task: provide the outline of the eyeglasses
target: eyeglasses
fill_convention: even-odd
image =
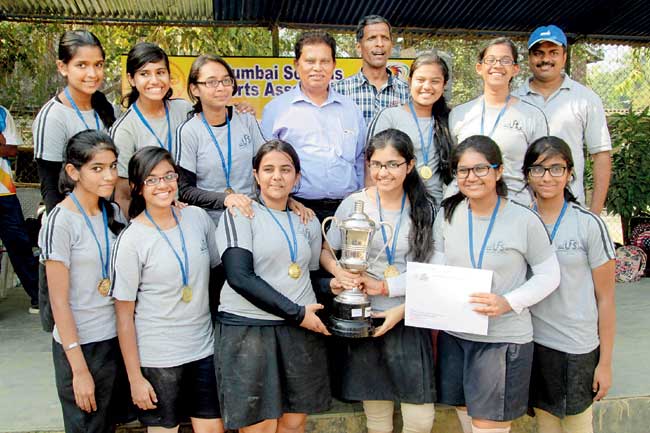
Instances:
[[[374,171],[378,171],[382,169],[380,168],[385,168],[389,171],[394,171],[399,169],[399,167],[407,163],[407,161],[402,161],[404,162],[399,163],[396,161],[389,161],[384,164],[383,164],[378,161],[370,161],[368,165],[370,169]]]
[[[482,63],[490,66],[494,65],[498,63],[503,66],[508,66],[512,65],[516,63],[513,59],[509,57],[505,57],[497,59],[496,57],[492,56],[488,56],[483,59],[480,63]]]
[[[485,177],[488,173],[491,168],[495,169],[499,167],[499,164],[483,164],[472,167],[467,168],[463,167],[459,168],[455,171],[457,178],[461,179],[465,179],[469,176],[470,172],[473,172],[475,176],[480,177]]]
[[[196,81],[196,84],[200,84],[204,85],[209,88],[217,88],[221,83],[224,87],[228,87],[233,86],[234,82],[234,81],[231,77],[227,77],[222,80],[212,79],[211,79],[204,81]]]
[[[150,177],[144,180],[143,183],[146,186],[154,186],[158,185],[162,181],[169,183],[176,182],[179,177],[178,173],[170,172],[163,176],[157,177]]]
[[[531,177],[543,177],[546,173],[548,171],[552,177],[559,177],[563,176],[566,171],[567,166],[559,165],[551,165],[550,167],[546,167],[539,165],[535,165],[530,167],[528,171]]]

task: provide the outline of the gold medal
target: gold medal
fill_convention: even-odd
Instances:
[[[431,178],[433,174],[432,169],[428,166],[425,165],[425,166],[420,167],[419,172],[420,176],[425,180],[427,180]]]
[[[391,278],[396,277],[400,275],[400,273],[396,266],[392,265],[388,265],[384,271],[384,277],[387,278]]]
[[[110,280],[108,278],[104,278],[99,281],[97,288],[100,294],[105,297],[108,296],[110,290],[111,284]]]
[[[224,190],[224,191],[226,195],[233,194],[234,192],[234,190],[230,187],[229,187]]]
[[[183,302],[188,303],[192,300],[192,289],[189,285],[185,285],[182,289],[182,294],[181,298]]]
[[[288,270],[288,274],[291,278],[296,279],[297,279],[301,276],[302,272],[300,267],[297,263],[293,262],[289,267]]]

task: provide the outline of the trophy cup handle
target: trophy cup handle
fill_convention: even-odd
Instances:
[[[340,264],[335,252],[331,246],[330,241],[329,243],[325,229],[326,223],[329,221],[333,221],[338,227],[338,221],[335,216],[329,216],[331,217],[326,217],[323,221],[321,225],[321,230],[323,237],[327,242],[327,244],[328,248],[335,260],[338,266]]]
[[[384,226],[388,227],[390,230],[390,235],[388,236],[386,241],[379,251],[379,252],[375,258],[369,263],[369,265],[375,263],[384,251],[387,246],[392,242],[394,231],[393,227],[390,223],[382,221],[382,222],[378,223],[378,227]]]

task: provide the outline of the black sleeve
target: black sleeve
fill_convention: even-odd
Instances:
[[[196,186],[197,182],[197,178],[196,174],[179,166],[178,168],[179,172],[179,197],[181,201],[191,205],[197,206],[206,209],[225,209],[224,203],[226,194],[222,192],[214,192],[201,189]]]
[[[251,252],[242,248],[230,247],[221,256],[226,273],[226,277],[229,284],[235,291],[258,308],[282,318],[295,324],[299,324],[303,321],[305,314],[305,307],[293,302],[277,291],[265,281],[255,274],[253,256]]]
[[[60,202],[66,197],[63,194],[59,192],[58,185],[59,178],[62,166],[62,162],[48,161],[38,158],[36,160],[37,169],[40,183],[41,194],[48,213]]]
[[[328,273],[322,269],[318,269],[320,270],[310,271],[310,277],[313,289],[317,297],[317,299],[331,301],[335,296],[332,292],[330,287],[330,283],[332,276]]]

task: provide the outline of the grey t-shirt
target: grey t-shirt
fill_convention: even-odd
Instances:
[[[167,101],[171,128],[168,128],[166,116],[154,119],[147,119],[148,123],[155,132],[158,139],[144,125],[132,106],[115,122],[111,128],[110,133],[119,151],[118,160],[118,175],[123,178],[128,178],[128,162],[137,150],[149,146],[160,147],[159,138],[167,150],[168,142],[168,130],[171,134],[171,154],[174,155],[175,149],[175,132],[177,127],[187,119],[188,114],[192,109],[191,104],[183,99],[171,99]]]
[[[528,267],[538,265],[551,257],[554,253],[546,228],[537,214],[530,209],[513,201],[502,199],[499,211],[484,254],[482,269],[494,271],[491,292],[502,295],[512,292],[526,282]],[[456,207],[450,222],[444,220],[444,211],[438,214],[434,228],[434,244],[436,252],[444,253],[447,265],[472,268],[469,252],[468,215],[468,201],[464,200]],[[533,330],[529,309],[525,307],[519,315],[512,311],[497,317],[489,317],[488,336],[456,332],[449,332],[460,338],[474,341],[491,342],[503,342],[523,344],[533,340]],[[473,216],[474,256],[477,262],[491,216],[481,217]]]
[[[98,290],[98,284],[102,278],[102,268],[99,251],[95,239],[86,224],[82,215],[59,204],[49,214],[46,222],[41,228],[39,235],[39,246],[41,250],[40,262],[59,261],[69,270],[69,302],[77,329],[80,344],[103,341],[117,336],[113,300],[110,296],[102,296]],[[102,249],[102,254],[105,254],[105,242],[103,218],[101,214],[89,217]],[[127,223],[118,207],[113,204],[115,219],[120,222]],[[117,235],[108,229],[109,249],[112,250]],[[53,337],[57,342],[62,343],[55,323]]]
[[[416,170],[419,174],[420,169],[424,164],[423,146],[427,145],[431,132],[431,128],[435,127],[434,119],[432,117],[424,118],[417,118],[424,142],[422,143],[418,129],[411,113],[401,106],[386,108],[378,113],[369,126],[368,139],[380,132],[390,128],[397,129],[407,134],[411,140],[414,146],[416,159]],[[428,162],[426,165],[431,168],[433,175],[428,180],[422,179],[428,190],[433,196],[439,206],[443,195],[443,183],[440,171],[440,156],[437,150],[434,137],[428,152]]]
[[[599,345],[598,324],[598,312],[592,275],[592,270],[615,258],[614,248],[605,224],[599,217],[575,203],[570,203],[561,221],[553,242],[561,270],[561,280],[558,289],[537,304],[531,307],[535,341],[545,346],[568,353],[580,354],[592,351]],[[547,225],[548,232],[552,232],[554,224]]]
[[[370,194],[371,190],[365,189],[347,196],[336,210],[335,217],[341,222],[350,216],[354,208],[355,201],[360,200],[364,202],[364,212],[377,224],[381,221],[376,201],[376,194]],[[398,234],[393,264],[397,267],[401,274],[406,274],[406,263],[409,259],[409,238],[411,230],[410,205],[407,199],[405,204]],[[370,264],[366,272],[372,277],[378,280],[384,280],[384,272],[389,263],[384,247],[385,242],[380,228],[378,226],[370,243],[369,256],[369,262],[379,255],[377,261]],[[377,295],[370,297],[372,309],[376,311],[384,311],[404,303],[404,296],[389,297]],[[327,233],[327,241],[334,250],[341,250],[342,246],[341,230],[332,223]],[[383,221],[389,223],[395,228],[400,215],[399,209],[394,211],[382,209]],[[386,229],[386,236],[389,236],[389,229]]]
[[[297,215],[282,211],[270,210],[284,228],[292,243],[292,237],[288,220],[290,216],[295,231],[297,242],[297,261],[302,271],[300,278],[294,279],[288,275],[289,266],[292,262],[289,248],[286,238],[265,207],[254,201],[252,205],[255,214],[252,219],[242,216],[238,210],[234,216],[229,212],[224,212],[217,229],[217,239],[220,255],[230,248],[241,248],[249,251],[253,254],[255,274],[283,295],[295,303],[303,306],[317,302],[311,283],[309,271],[318,269],[322,241],[322,237],[318,220],[314,218],[306,225],[302,223]],[[251,319],[277,321],[282,319],[255,306],[234,290],[226,280],[221,292],[219,311]]]
[[[583,179],[585,159],[583,149],[586,145],[587,151],[591,154],[612,150],[610,135],[607,126],[607,121],[602,102],[595,92],[565,75],[564,80],[559,89],[546,99],[531,89],[528,81],[515,92],[517,96],[541,108],[547,116],[550,134],[564,139],[571,148],[574,164],[575,179],[571,181],[571,188],[575,195],[581,203],[585,203]]]
[[[34,145],[34,158],[57,162],[63,162],[65,155],[65,150],[69,139],[77,133],[87,129],[87,127],[78,116],[74,109],[65,105],[59,101],[56,96],[47,102],[41,109],[37,115],[32,125],[32,129]],[[87,125],[92,129],[96,129],[97,124],[94,110],[82,110],[81,113]],[[104,129],[104,123],[99,119],[100,130]]]
[[[197,114],[179,126],[176,141],[177,145],[175,157],[177,164],[183,168],[196,174],[197,178],[197,187],[204,190],[215,192],[224,192],[226,188],[226,176],[223,170],[222,161],[214,143],[201,118]],[[230,122],[231,134],[231,147],[232,161],[230,177],[231,188],[236,192],[247,195],[252,198],[256,197],[253,186],[252,163],[253,158],[264,141],[259,126],[254,116],[250,114],[241,114],[234,111]],[[228,129],[225,124],[218,126],[210,126],[219,144],[226,164],[228,160]],[[216,224],[223,210],[207,209]]]
[[[112,297],[122,301],[135,301],[135,325],[141,366],[162,368],[182,365],[208,356],[213,353],[213,338],[208,297],[210,268],[220,263],[216,244],[214,223],[204,210],[193,206],[188,206],[180,211],[180,224],[185,240],[189,264],[188,282],[193,291],[190,303],[182,301],[181,294],[183,283],[179,264],[173,252],[156,228],[134,220],[118,237],[111,261]],[[179,256],[183,260],[179,228],[175,227],[164,231]]]
[[[532,201],[532,195],[526,186],[525,177],[522,171],[524,157],[529,145],[538,138],[548,135],[548,128],[545,116],[541,110],[535,106],[522,100],[513,101],[503,115],[491,137],[498,145],[501,150],[504,162],[504,168],[503,177],[507,185],[509,198],[528,206]],[[450,114],[449,121],[451,136],[457,145],[469,136],[481,134],[481,123],[483,96],[454,108]],[[486,107],[484,122],[484,135],[489,135],[500,111],[501,107]],[[457,192],[457,185],[455,180],[452,188],[448,188],[446,192],[447,196]]]

